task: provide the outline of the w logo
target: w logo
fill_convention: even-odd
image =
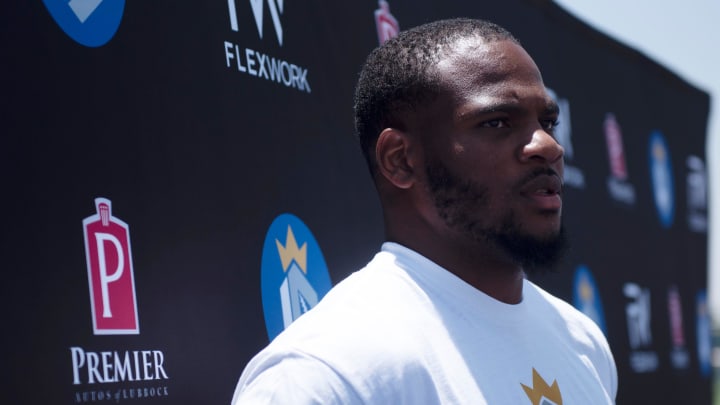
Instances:
[[[283,43],[283,32],[279,17],[279,14],[283,12],[283,0],[267,0],[268,5],[276,34],[280,45]],[[260,38],[263,39],[263,6],[264,0],[249,0]],[[236,10],[235,0],[228,0],[228,6],[230,17],[231,29],[234,31],[238,31],[237,13]]]

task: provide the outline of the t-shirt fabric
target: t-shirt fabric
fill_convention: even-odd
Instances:
[[[395,243],[387,242],[369,264],[335,286],[316,307],[300,317],[249,362],[241,376],[232,400],[232,404],[501,404],[536,405],[613,404],[617,390],[617,371],[608,343],[594,322],[567,303],[549,294],[528,280],[524,281],[522,302],[512,305],[500,302],[476,289],[420,254]]]

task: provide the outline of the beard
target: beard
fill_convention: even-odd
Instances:
[[[556,233],[543,237],[532,235],[524,231],[514,212],[509,211],[497,218],[494,225],[483,224],[479,219],[486,219],[490,209],[489,188],[462,179],[454,174],[441,162],[431,162],[426,168],[429,187],[438,214],[448,226],[479,242],[488,243],[497,247],[515,262],[522,266],[527,273],[535,273],[549,270],[561,259],[567,248],[567,239],[564,224]]]

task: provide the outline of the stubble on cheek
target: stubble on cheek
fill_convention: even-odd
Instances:
[[[429,191],[433,199],[438,216],[445,222],[448,227],[467,233],[472,234],[474,238],[479,238],[483,232],[478,232],[481,227],[479,219],[485,216],[489,206],[488,192],[487,188],[477,186],[468,181],[462,179],[450,172],[448,168],[442,164],[437,162],[427,166],[426,171]]]
[[[530,235],[512,210],[508,209],[500,218],[493,219],[491,211],[503,211],[493,209],[490,202],[488,189],[464,180],[450,172],[447,167],[439,163],[427,166],[428,190],[432,196],[437,213],[448,227],[462,233],[472,240],[492,244],[504,251],[514,260],[530,271],[540,268],[546,268],[553,265],[561,258],[567,247],[565,233],[563,227],[547,236]]]

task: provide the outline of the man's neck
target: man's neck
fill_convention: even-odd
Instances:
[[[406,233],[417,237],[404,237],[388,232],[386,236],[388,241],[395,242],[412,249],[455,275],[477,289],[499,301],[509,304],[516,304],[522,301],[522,288],[525,274],[521,266],[512,260],[495,246],[479,243],[472,246],[464,246],[454,241],[446,239],[436,240],[423,239],[419,233]]]

